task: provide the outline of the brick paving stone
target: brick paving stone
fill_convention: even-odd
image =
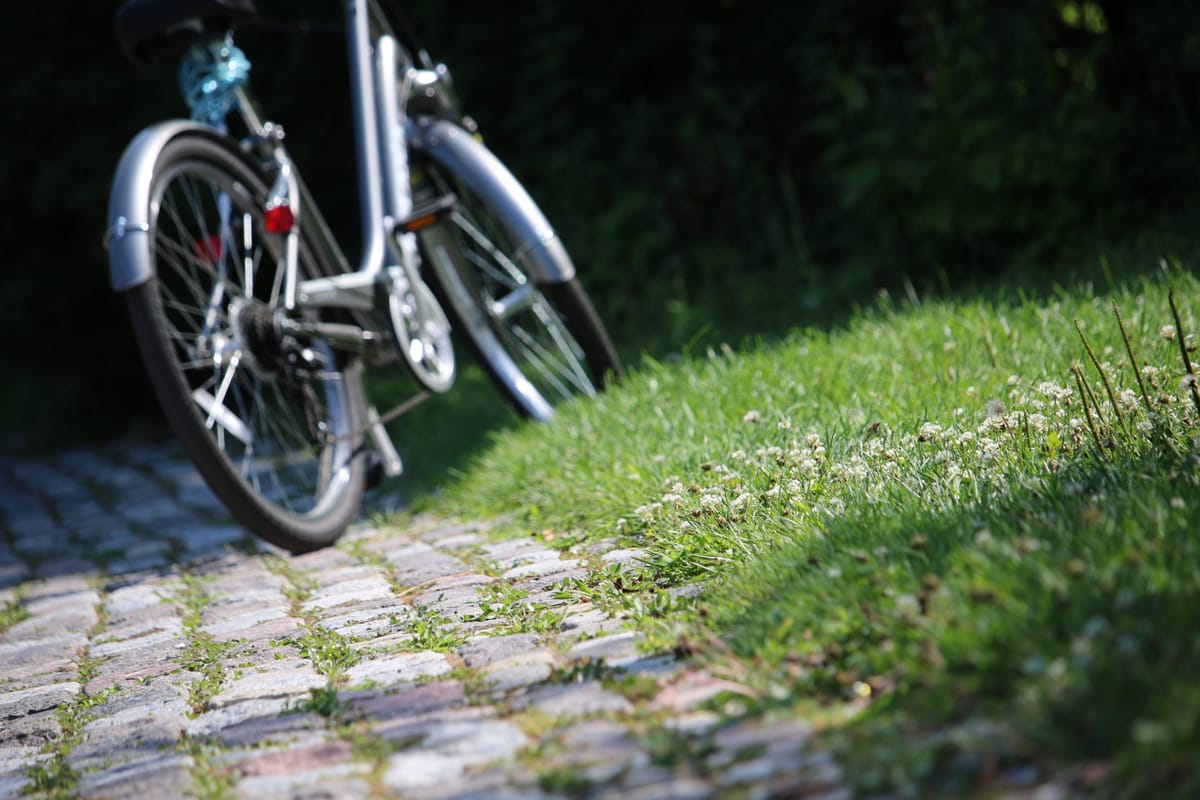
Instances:
[[[501,577],[508,580],[518,580],[530,578],[543,578],[553,576],[556,580],[561,579],[562,574],[574,570],[581,562],[576,559],[559,559],[555,552],[555,558],[517,565],[504,572]]]
[[[348,638],[372,641],[380,637],[407,631],[409,622],[413,615],[407,607],[400,607],[393,610],[389,610],[381,615],[379,609],[361,613],[367,616],[361,621],[355,622],[352,618],[360,615],[344,615],[335,618],[322,620],[322,625]]]
[[[220,735],[225,731],[250,722],[277,717],[286,712],[290,699],[283,697],[257,698],[234,703],[209,710],[189,720],[186,729],[186,736],[194,739]]]
[[[243,538],[245,534],[243,529],[235,525],[220,525],[208,524],[198,520],[191,524],[173,525],[173,536],[181,542],[188,556],[213,555],[220,553],[228,546]]]
[[[523,656],[491,665],[484,670],[484,677],[491,692],[503,694],[539,683],[550,677],[553,672],[553,661],[548,655],[541,660],[533,656]]]
[[[326,719],[313,712],[282,711],[246,718],[215,730],[212,735],[224,747],[259,747],[270,744],[300,745],[325,741],[329,738]]]
[[[595,719],[573,724],[559,733],[557,742],[564,750],[553,763],[557,765],[570,765],[581,769],[585,778],[591,783],[598,784],[613,782],[630,769],[640,768],[649,763],[649,757],[642,746],[624,725],[611,720]]]
[[[42,753],[40,748],[32,745],[0,745],[0,776],[15,776],[25,772],[32,765],[50,758],[49,754]]]
[[[30,781],[25,775],[18,773],[6,773],[0,772],[0,797],[9,798],[16,798],[23,795]]]
[[[173,649],[185,639],[181,622],[178,618],[170,617],[151,623],[119,629],[119,633],[107,635],[93,644],[89,650],[90,655],[97,658],[106,658],[111,656],[124,655],[140,651],[155,651],[160,653],[166,650]]]
[[[310,663],[302,659],[271,662],[269,671],[263,672],[253,671],[227,682],[210,702],[211,708],[219,708],[244,701],[269,698],[307,696],[311,689],[325,686],[329,681],[314,669]]]
[[[449,680],[403,686],[397,691],[381,694],[376,691],[342,691],[342,697],[359,716],[381,721],[410,718],[463,707],[467,701],[461,681]]]
[[[637,647],[642,637],[635,632],[628,631],[603,636],[576,643],[568,652],[568,658],[572,660],[590,659],[595,660],[602,660],[610,666],[619,667],[636,661],[642,657]]]
[[[0,587],[16,587],[26,582],[34,576],[33,568],[23,560],[15,560],[9,561],[0,558]]]
[[[98,771],[84,773],[80,778],[77,789],[78,796],[98,800],[124,800],[131,797],[182,797],[189,793],[193,783],[190,772],[194,760],[189,756],[166,753],[160,753]]]
[[[48,741],[56,737],[60,730],[55,714],[56,707],[70,702],[79,694],[82,688],[78,682],[59,683],[0,694],[0,744],[24,745]]]
[[[608,612],[595,608],[588,609],[590,610],[568,614],[563,620],[561,627],[561,631],[578,636],[584,636],[593,637],[617,633],[625,628],[624,620],[612,617]]]
[[[713,787],[701,779],[688,777],[660,776],[656,775],[653,780],[648,780],[645,784],[625,789],[602,792],[599,797],[605,800],[672,800],[703,800],[714,796],[715,792]]]
[[[388,760],[384,781],[387,786],[402,791],[460,779],[470,765],[483,764],[512,757],[526,744],[526,738],[521,729],[511,722],[484,719],[468,721],[452,721],[435,724],[427,733],[419,745],[392,756]]]
[[[485,559],[494,563],[501,568],[508,570],[521,566],[542,562],[555,562],[560,560],[560,553],[556,550],[547,548],[529,540],[513,539],[488,544],[480,548]]]
[[[468,667],[484,667],[490,664],[519,655],[542,649],[538,635],[523,633],[503,636],[475,638],[460,646],[457,652]]]
[[[699,737],[709,734],[721,724],[721,716],[715,712],[709,711],[697,711],[672,717],[664,721],[663,728],[690,736]]]
[[[447,673],[453,669],[444,654],[428,651],[421,652],[390,654],[364,660],[346,671],[346,681],[350,686],[370,681],[382,687],[387,687],[428,677],[433,677]]]
[[[373,796],[370,783],[365,777],[359,777],[368,771],[362,764],[343,764],[317,772],[306,772],[294,775],[275,775],[247,777],[240,780],[236,788],[237,796],[251,800],[347,800],[354,798],[369,798]]]
[[[291,558],[292,565],[301,572],[317,572],[328,573],[336,569],[349,567],[362,568],[353,556],[336,548],[326,548],[295,556]]]
[[[293,630],[301,624],[289,615],[288,609],[281,605],[265,605],[252,610],[226,616],[203,626],[202,630],[218,641],[228,641],[241,638],[261,639],[270,637],[280,630]]]
[[[534,688],[527,694],[513,701],[514,708],[532,708],[554,717],[574,717],[600,713],[628,713],[633,711],[633,704],[625,697],[605,689],[598,681],[587,681],[582,683],[563,685],[548,685]]]
[[[293,775],[303,775],[310,780],[311,773],[321,773],[332,768],[339,768],[342,763],[351,759],[352,747],[350,743],[342,740],[324,740],[310,743],[266,750],[255,750],[237,759],[223,760],[222,766],[234,769],[242,777]]]
[[[407,587],[420,586],[430,581],[460,574],[469,571],[464,563],[459,558],[441,553],[426,546],[429,551],[415,558],[404,556],[396,557],[395,553],[388,553],[387,557],[391,566],[393,577],[397,584]]]
[[[77,655],[87,643],[87,637],[81,634],[69,633],[21,640],[17,625],[0,637],[0,664],[3,668],[0,672],[0,679],[13,678],[20,674],[35,674],[42,671],[48,672],[69,667],[74,664]]]

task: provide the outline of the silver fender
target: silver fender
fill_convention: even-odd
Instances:
[[[541,284],[565,282],[575,277],[575,268],[563,245],[546,219],[527,192],[503,164],[481,143],[469,133],[452,122],[424,117],[407,121],[406,139],[416,153],[425,156],[459,177],[492,208],[505,226],[519,257],[535,282]]]
[[[131,289],[153,276],[152,247],[148,246],[151,185],[155,166],[161,152],[168,142],[182,133],[192,131],[215,137],[219,136],[212,128],[186,120],[175,120],[157,124],[142,130],[127,146],[120,160],[110,191],[107,226],[104,239],[108,252],[111,287],[118,292]]]

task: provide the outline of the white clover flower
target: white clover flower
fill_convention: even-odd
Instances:
[[[1135,424],[1135,428],[1142,434],[1149,434],[1153,429],[1153,423],[1148,419],[1143,418],[1138,420]]]
[[[777,500],[781,493],[781,489],[779,485],[773,485],[763,493],[763,499],[767,501],[772,501]]]
[[[730,456],[730,460],[737,462],[740,462],[745,460],[747,456],[744,450],[738,450],[734,451]]]
[[[759,422],[761,418],[760,412],[756,410],[748,410],[743,417],[743,422],[754,424]]]
[[[658,502],[652,503],[640,506],[634,509],[635,514],[644,521],[650,521],[659,515],[663,508],[662,504]]]
[[[1045,433],[1048,427],[1048,421],[1046,417],[1039,413],[1034,413],[1026,415],[1026,421],[1032,431],[1039,433]]]
[[[714,510],[721,504],[721,496],[714,494],[702,494],[699,501],[702,509],[708,511]]]
[[[811,458],[805,457],[797,462],[796,467],[798,471],[807,476],[812,477],[816,475],[820,466],[819,462]]]
[[[811,449],[822,448],[822,443],[818,434],[814,433],[808,433],[805,438],[805,444]]]
[[[1163,325],[1159,331],[1159,336],[1166,340],[1174,340],[1177,334],[1175,326],[1171,325]]]
[[[942,435],[942,427],[932,422],[924,422],[918,431],[918,441],[935,441]]]
[[[678,505],[682,500],[682,495],[678,493],[668,492],[661,497],[661,502],[664,506],[669,505]]]
[[[754,498],[750,493],[741,493],[731,502],[731,509],[736,512],[744,510],[753,502]]]
[[[838,497],[831,497],[825,499],[821,505],[821,509],[828,515],[835,516],[842,514],[845,509],[844,501]]]
[[[790,420],[784,419],[777,422],[777,428],[782,431],[790,430],[792,426]]]
[[[1180,391],[1192,391],[1190,390],[1197,385],[1197,375],[1190,373],[1183,375],[1180,381]]]
[[[792,495],[800,495],[804,490],[804,486],[800,481],[793,479],[787,482],[785,488],[788,493]]]
[[[1037,391],[1047,397],[1053,400],[1060,401],[1070,399],[1071,395],[1071,390],[1049,381],[1043,381],[1038,384]]]
[[[901,594],[895,598],[895,606],[897,615],[903,619],[908,620],[912,620],[916,618],[920,615],[920,603],[917,597],[911,594]]]

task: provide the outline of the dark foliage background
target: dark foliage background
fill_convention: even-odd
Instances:
[[[1086,242],[1119,241],[1151,228],[1190,232],[1200,176],[1194,133],[1200,118],[1200,5],[1161,0],[1132,3],[1041,0],[816,0],[806,3],[662,0],[655,3],[432,3],[422,0],[404,4],[431,53],[452,65],[460,92],[493,147],[531,189],[556,223],[626,353],[670,351],[704,337],[773,332],[791,325],[827,321],[852,298],[904,281],[955,285],[1020,261],[1053,264]],[[143,125],[180,113],[171,68],[141,72],[124,61],[109,32],[115,3],[15,6],[3,30],[0,239],[0,334],[7,368],[0,401],[3,427],[50,439],[112,433],[153,412],[119,300],[110,294],[101,239],[110,176],[124,143]],[[290,129],[293,152],[353,251],[355,199],[341,36],[325,32],[295,36],[257,29],[239,37],[255,65],[253,82],[274,116]],[[340,18],[332,2],[261,0],[270,16]]]

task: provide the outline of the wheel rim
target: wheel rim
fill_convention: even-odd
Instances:
[[[310,349],[329,366],[324,370],[298,370],[269,355],[246,331],[249,310],[274,309],[280,300],[284,281],[282,237],[266,233],[261,222],[261,207],[249,189],[207,163],[192,161],[177,164],[162,176],[151,208],[159,299],[172,344],[171,350],[189,400],[211,443],[258,496],[285,514],[297,517],[318,517],[333,505],[350,478],[351,445],[347,395],[341,375],[335,371],[333,353],[315,342]]]
[[[539,419],[551,416],[553,407],[576,396],[595,396],[598,388],[588,369],[586,354],[557,311],[533,282],[526,264],[529,246],[516,246],[502,224],[466,183],[431,165],[426,171],[439,195],[453,194],[459,200],[443,227],[453,239],[449,247],[434,239],[432,257],[443,287],[467,332],[499,378],[530,415]]]

